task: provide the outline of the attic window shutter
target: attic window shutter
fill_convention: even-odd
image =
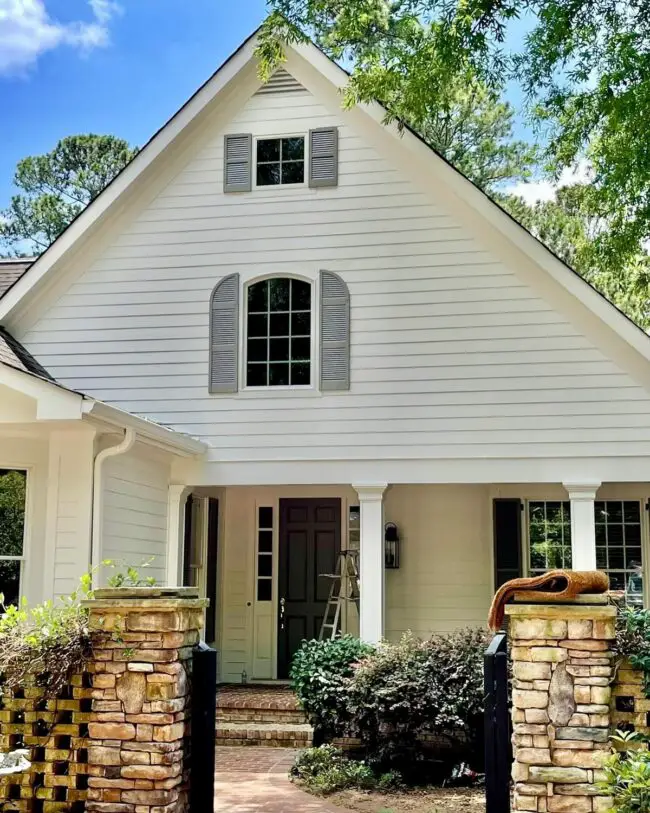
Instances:
[[[336,273],[321,270],[320,277],[320,387],[322,391],[349,390],[350,386],[350,300],[347,285]]]
[[[235,135],[225,135],[224,140],[224,192],[251,191],[252,166],[252,134],[237,134]]]
[[[338,128],[333,127],[310,130],[309,187],[326,187],[337,186],[338,182]]]
[[[518,499],[493,499],[493,507],[495,590],[507,581],[522,576],[521,536],[522,510],[522,502]]]
[[[230,393],[238,391],[238,335],[239,313],[239,274],[232,274],[221,280],[215,287],[211,297],[210,308],[209,390],[212,393]]]

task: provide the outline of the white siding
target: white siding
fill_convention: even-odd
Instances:
[[[104,483],[102,543],[102,559],[114,559],[122,570],[124,565],[136,566],[142,578],[153,577],[159,583],[166,583],[167,523],[169,472],[168,464],[159,459],[145,457],[137,445],[134,450],[124,455],[106,459],[104,466]],[[102,575],[104,580],[112,574],[108,569]],[[141,565],[152,560],[146,568]]]
[[[168,187],[133,220],[21,340],[60,382],[209,441],[213,461],[258,460],[572,456],[650,454],[650,396],[515,274],[483,249],[463,225],[448,217],[443,189],[435,205],[358,138],[340,115],[332,115],[307,93],[253,96],[227,128],[215,131]],[[339,273],[350,286],[352,320],[351,391],[345,393],[281,392],[208,395],[208,297],[217,280],[236,271],[245,279],[266,273],[290,272],[315,278],[322,267]],[[278,188],[226,195],[222,191],[223,132],[302,133],[313,127],[340,124],[340,185],[334,189]]]

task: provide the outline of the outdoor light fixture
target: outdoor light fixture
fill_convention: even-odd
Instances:
[[[389,522],[385,524],[385,533],[384,537],[385,543],[385,567],[388,569],[395,569],[399,568],[400,558],[400,541],[397,526],[393,523]]]

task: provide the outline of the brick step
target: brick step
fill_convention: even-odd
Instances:
[[[246,708],[223,706],[218,705],[216,715],[217,722],[225,721],[239,723],[273,723],[282,725],[291,724],[303,724],[307,723],[307,718],[303,711],[295,709],[251,708]]]
[[[216,731],[216,744],[224,746],[251,746],[305,748],[312,746],[313,729],[307,724],[292,723],[288,724],[251,722],[244,722],[218,721]]]

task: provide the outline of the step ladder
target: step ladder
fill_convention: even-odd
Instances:
[[[334,574],[319,574],[324,578],[331,579],[331,586],[318,640],[335,639],[340,630],[342,618],[342,610],[346,603],[354,603],[359,610],[360,587],[358,561],[359,551],[341,551],[338,557],[337,569]]]

